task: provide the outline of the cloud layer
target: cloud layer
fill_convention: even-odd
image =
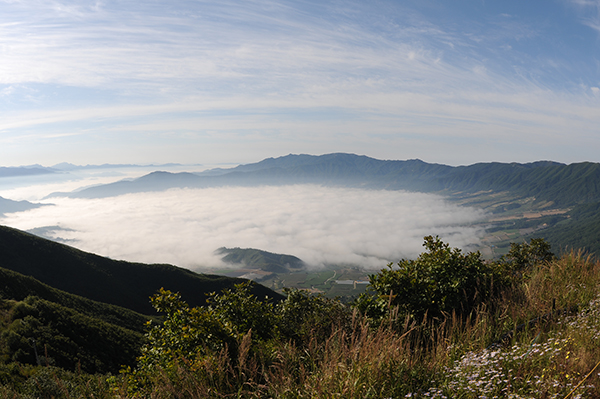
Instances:
[[[61,238],[72,240],[71,244],[83,250],[118,259],[151,263],[169,263],[194,269],[223,266],[213,251],[220,247],[248,247],[298,256],[314,267],[330,264],[350,263],[368,268],[382,268],[387,262],[415,256],[422,251],[422,240],[425,235],[438,235],[453,246],[462,247],[476,244],[482,232],[480,228],[467,225],[483,218],[480,211],[450,204],[440,197],[434,195],[393,191],[373,191],[304,185],[282,187],[179,189],[159,193],[135,194],[99,200],[65,199],[54,201],[55,205],[21,213],[9,214],[0,223],[21,229],[58,225],[65,230],[56,232]]]

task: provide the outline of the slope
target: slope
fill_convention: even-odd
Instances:
[[[35,279],[10,270],[0,268],[0,327],[0,352],[5,362],[39,363],[53,365],[72,370],[79,368],[88,373],[105,372],[118,372],[122,365],[134,365],[142,341],[146,323],[149,318],[125,308],[98,302],[59,290],[42,283]]]
[[[212,275],[198,274],[186,269],[164,264],[151,265],[114,260],[85,252],[8,227],[0,226],[0,266],[33,277],[46,284],[59,289],[97,301],[121,306],[145,314],[154,314],[148,299],[161,287],[173,291],[180,292],[183,298],[193,306],[205,304],[206,293],[232,286],[245,280]],[[257,284],[254,289],[258,297],[280,298],[280,295]]]

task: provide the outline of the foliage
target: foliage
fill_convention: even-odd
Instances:
[[[4,359],[23,363],[43,365],[55,365],[68,370],[80,369],[87,372],[116,372],[124,365],[132,365],[139,354],[139,346],[143,339],[142,334],[78,312],[67,307],[35,297],[29,297],[22,301],[13,303],[6,321],[8,325],[0,335],[0,350]]]
[[[249,356],[261,357],[266,362],[274,361],[269,348],[288,343],[304,348],[315,343],[312,339],[318,336],[320,341],[344,324],[350,322],[350,311],[338,301],[319,296],[313,296],[304,291],[288,290],[286,299],[276,304],[266,298],[262,301],[251,293],[252,282],[236,285],[234,290],[225,289],[220,293],[209,293],[206,307],[191,307],[181,299],[179,294],[162,289],[152,298],[153,305],[157,311],[165,315],[164,323],[155,325],[149,323],[150,329],[147,335],[147,343],[144,347],[136,368],[124,370],[132,391],[143,391],[148,385],[157,369],[162,370],[162,377],[172,382],[180,377],[182,370],[205,370],[206,365],[225,362],[230,367],[220,371],[227,375],[220,378],[241,378],[240,368],[248,365],[245,359]]]
[[[484,263],[477,253],[464,254],[433,237],[425,240],[427,250],[416,260],[399,262],[431,274],[430,278],[446,279],[439,285],[423,285],[424,289],[433,288],[432,293],[445,292],[447,306],[452,303],[453,290],[443,287],[453,281],[475,283],[472,300],[456,296],[469,311],[459,315],[440,309],[425,309],[426,314],[438,316],[417,318],[398,302],[396,292],[370,296],[371,304],[381,305],[382,318],[404,312],[409,316],[403,322],[376,324],[335,300],[311,295],[305,291],[286,291],[287,298],[279,303],[254,295],[249,283],[209,295],[207,307],[190,307],[178,294],[162,289],[152,298],[152,304],[163,316],[163,323],[150,322],[145,348],[136,366],[124,370],[121,376],[93,376],[78,371],[68,372],[52,366],[23,366],[17,363],[0,365],[0,397],[23,398],[203,398],[333,398],[459,397],[467,399],[482,397],[564,397],[581,382],[572,397],[600,398],[600,374],[591,372],[600,360],[600,263],[573,251],[556,259],[546,258],[550,250],[542,240],[512,246],[514,251],[498,262]],[[0,328],[18,333],[25,324],[39,332],[79,318],[77,314],[31,299],[26,301],[4,301],[0,303]],[[450,275],[434,269],[438,261],[455,268]],[[398,271],[399,267],[389,267],[377,275]],[[25,334],[24,349],[32,348]],[[41,313],[57,316],[42,319]],[[76,330],[77,334],[90,334],[85,330]]]
[[[502,281],[503,275],[495,265],[485,263],[478,252],[463,254],[460,249],[452,248],[437,237],[427,236],[423,245],[427,250],[415,260],[401,260],[395,269],[392,263],[378,273],[370,276],[370,285],[375,294],[365,294],[358,299],[356,304],[357,308],[375,320],[384,316],[389,308],[398,306],[401,318],[410,316],[420,320],[426,315],[436,317],[455,311],[466,315],[477,305],[488,300],[493,295],[495,283],[497,289]]]
[[[551,251],[551,246],[544,239],[538,238],[532,238],[529,243],[512,243],[508,254],[503,256],[500,261],[500,264],[504,267],[513,271],[522,271],[530,268],[534,266],[549,262],[555,259],[555,255]]]
[[[152,297],[152,303],[157,311],[165,314],[165,319],[163,323],[156,325],[152,325],[148,334],[148,343],[145,347],[143,359],[148,360],[184,357],[193,357],[199,352],[203,354],[212,351],[219,351],[226,348],[233,342],[232,333],[221,320],[216,317],[212,310],[202,307],[190,307],[183,301],[178,293],[174,293],[160,288],[159,293]]]
[[[11,379],[7,381],[0,381],[0,398],[29,399],[33,398],[46,399],[86,399],[90,398],[103,399],[114,398],[114,391],[109,384],[105,376],[87,374],[77,371],[68,371],[61,368],[49,366],[32,366],[28,367],[14,363],[6,366],[0,365],[0,376],[9,371]]]
[[[213,292],[208,295],[207,301],[210,314],[225,326],[232,336],[240,336],[251,330],[253,337],[262,340],[267,340],[275,335],[276,323],[273,303],[269,301],[268,297],[261,301],[251,293],[252,282],[248,282],[236,285],[234,290],[229,289],[225,289],[220,293]]]
[[[321,295],[313,295],[304,290],[295,290],[285,289],[286,299],[277,305],[276,310],[278,321],[278,327],[281,339],[286,340],[290,339],[297,345],[301,347],[307,345],[313,335],[322,336],[327,336],[333,331],[346,327],[349,324],[351,315],[350,310],[338,300],[327,298]]]

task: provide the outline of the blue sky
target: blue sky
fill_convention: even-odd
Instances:
[[[600,161],[600,0],[503,0],[311,1],[231,0],[209,1],[162,0],[142,1],[0,0],[0,166],[12,166],[39,163],[47,166],[65,161],[80,164],[109,163],[246,163],[290,153],[352,152],[384,159],[413,159],[456,165],[490,161],[525,162],[547,159],[563,162]]]

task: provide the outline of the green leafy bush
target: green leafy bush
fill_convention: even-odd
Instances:
[[[398,307],[400,315],[421,319],[426,315],[437,318],[445,313],[455,312],[464,314],[470,312],[474,307],[488,299],[494,293],[494,283],[496,287],[504,281],[503,268],[498,265],[484,262],[479,252],[462,253],[461,249],[451,248],[437,237],[426,236],[424,245],[427,250],[415,260],[400,260],[395,267],[392,263],[378,273],[370,276],[370,293],[363,294],[355,303],[356,307],[374,320],[379,320],[386,315],[391,307]]]
[[[503,265],[503,267],[514,271],[521,271],[540,264],[549,262],[555,259],[555,255],[551,251],[551,245],[541,238],[532,238],[529,243],[524,242],[520,244],[516,243],[512,243],[508,254],[501,258],[499,263]]]
[[[211,315],[222,323],[232,336],[239,336],[244,334],[251,330],[253,337],[262,340],[266,340],[275,336],[276,330],[276,320],[273,304],[267,296],[263,302],[259,298],[252,294],[252,282],[248,282],[235,285],[235,289],[225,289],[218,293],[210,293],[207,300],[208,306],[208,311]]]

